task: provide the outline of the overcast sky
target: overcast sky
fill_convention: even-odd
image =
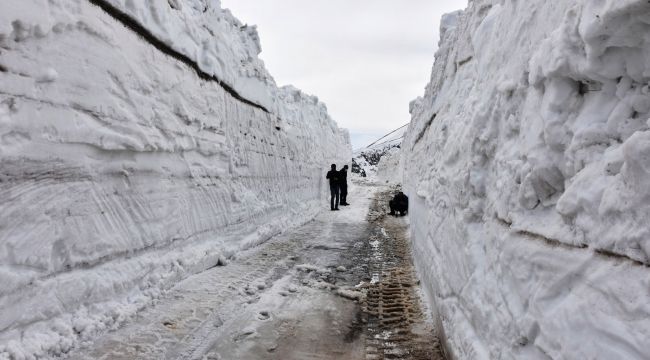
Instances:
[[[354,149],[363,146],[388,132],[410,121],[408,103],[422,94],[430,76],[439,37],[439,23],[442,14],[466,7],[468,0],[222,0],[222,6],[230,9],[242,22],[258,26],[262,47],[261,57],[279,86],[292,84],[326,103],[331,116],[340,126],[350,130]]]

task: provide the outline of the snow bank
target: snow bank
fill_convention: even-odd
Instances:
[[[382,182],[390,184],[401,184],[403,177],[403,169],[400,162],[401,160],[401,152],[399,147],[393,147],[384,154],[377,165],[377,178]]]
[[[378,181],[381,183],[391,183],[400,182],[402,178],[401,166],[399,166],[400,159],[399,150],[405,133],[408,128],[408,123],[392,131],[378,139],[368,146],[355,150],[353,154],[351,173],[357,173],[361,177],[367,178],[367,183],[374,183]]]
[[[215,1],[172,1],[26,0],[0,4],[0,279],[0,358],[34,358],[64,353],[77,343],[116,326],[153,301],[181,279],[207,268],[225,263],[225,258],[313,217],[328,202],[324,174],[332,161],[342,165],[351,159],[349,136],[331,120],[322,102],[291,87],[277,88],[257,57],[260,50],[255,28],[243,26]]]
[[[449,347],[458,359],[552,358],[557,359],[644,359],[650,352],[650,269],[650,126],[650,3],[639,0],[504,1],[473,0],[466,11],[446,15],[442,20],[440,45],[426,94],[411,104],[412,121],[402,144],[405,187],[411,201],[410,216],[417,264],[429,297],[442,317]]]

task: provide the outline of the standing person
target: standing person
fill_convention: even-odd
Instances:
[[[331,194],[331,211],[339,210],[338,206],[339,204],[339,173],[336,169],[336,164],[331,164],[331,170],[326,174],[326,179],[329,179],[329,182]]]
[[[347,173],[348,165],[344,165],[342,169],[339,171],[339,175],[340,197],[340,205],[341,205],[345,206],[350,205],[347,201],[347,193],[348,195],[347,186]]]

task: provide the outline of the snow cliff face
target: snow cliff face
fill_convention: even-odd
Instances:
[[[80,340],[88,340],[105,329],[114,327],[155,299],[178,280],[204,269],[225,263],[228,256],[263,241],[285,229],[308,221],[327,201],[324,175],[330,163],[345,164],[351,157],[349,135],[331,120],[322,102],[291,87],[278,88],[257,57],[260,48],[255,28],[242,25],[216,1],[24,0],[0,4],[0,284],[0,358],[44,356],[63,353]]]
[[[401,148],[406,190],[411,199],[410,217],[417,264],[429,297],[441,315],[450,349],[456,357],[466,359],[552,358],[557,359],[643,359],[650,353],[650,270],[650,134],[650,3],[639,0],[504,1],[473,0],[466,11],[446,15],[442,20],[440,46],[426,94],[411,104],[412,121]]]

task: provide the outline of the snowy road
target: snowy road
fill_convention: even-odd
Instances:
[[[375,187],[358,185],[353,187],[349,198],[353,205],[336,212],[323,211],[317,218],[301,227],[287,232],[230,260],[226,266],[215,267],[182,281],[164,298],[121,328],[70,354],[69,359],[370,359],[395,358],[414,359],[437,358],[431,328],[419,309],[407,243],[403,241],[406,228],[405,219],[385,218],[379,204],[383,204],[385,195]]]

